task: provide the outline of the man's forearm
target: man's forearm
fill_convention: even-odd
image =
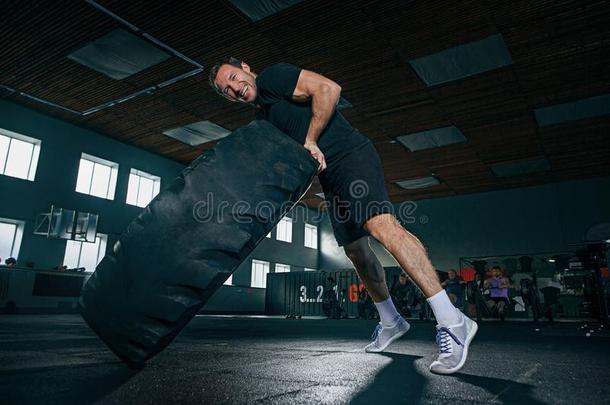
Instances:
[[[305,141],[305,143],[316,143],[319,137],[325,128],[333,114],[340,96],[341,88],[338,86],[326,86],[317,94],[312,97],[312,115]]]

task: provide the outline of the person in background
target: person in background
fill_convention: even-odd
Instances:
[[[414,287],[412,283],[404,272],[401,273],[397,281],[390,290],[390,295],[399,313],[405,317],[411,317],[411,309],[414,299]]]
[[[6,259],[5,263],[7,267],[15,267],[17,263],[16,259],[14,257],[10,257]]]
[[[496,311],[501,320],[504,320],[505,316],[505,308],[508,303],[509,305],[508,289],[511,287],[508,278],[504,277],[502,273],[502,269],[498,266],[492,266],[492,276],[484,281],[484,287],[490,291],[489,298],[487,302],[488,306],[492,312]]]
[[[448,278],[440,284],[447,293],[453,305],[457,308],[461,310],[463,306],[463,294],[465,282],[457,274],[456,269],[450,269],[447,273]]]
[[[484,284],[482,275],[476,272],[474,280],[467,283],[466,290],[467,290],[466,299],[468,303],[468,315],[472,318],[477,317],[477,295],[482,296],[484,288]],[[480,303],[485,305],[485,302]]]

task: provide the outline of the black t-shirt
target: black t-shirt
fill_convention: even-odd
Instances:
[[[256,77],[257,95],[255,102],[260,108],[257,114],[257,119],[263,119],[268,121],[301,144],[304,144],[312,115],[310,102],[304,103],[295,102],[292,98],[301,70],[296,66],[285,63],[280,63],[269,66]],[[324,155],[329,166],[354,150],[368,143],[369,139],[353,128],[349,123],[339,112],[335,111],[318,139],[317,144]]]

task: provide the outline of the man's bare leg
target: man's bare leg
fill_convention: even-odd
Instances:
[[[364,237],[344,247],[345,253],[352,262],[359,276],[373,300],[378,312],[380,316],[380,325],[375,329],[373,340],[365,349],[368,352],[381,352],[390,344],[395,340],[399,338],[409,330],[410,326],[397,311],[390,297],[386,281],[385,270],[374,253],[370,246],[368,237]]]
[[[437,305],[433,302],[430,303],[437,319],[442,324],[453,324],[459,321],[455,309],[441,286],[435,270],[422,243],[413,235],[403,228],[394,216],[390,214],[380,214],[368,220],[365,224],[365,229],[383,245],[397,261],[402,268],[422,291],[427,298],[435,297],[434,301],[438,296],[441,302]]]
[[[452,304],[448,296],[441,286],[436,273],[429,259],[422,243],[413,235],[404,229],[392,214],[380,214],[368,220],[364,225],[366,230],[374,237],[389,251],[424,294],[434,313],[438,323],[437,330],[437,340],[439,347],[439,358],[430,365],[430,371],[443,374],[451,374],[461,369],[466,360],[470,343],[477,332],[477,324],[461,314]]]
[[[426,297],[430,297],[442,290],[437,274],[432,264],[422,243],[413,235],[402,227],[402,226],[392,214],[381,214],[372,218],[364,224],[365,229],[387,249],[398,262],[403,269],[422,291]]]
[[[372,250],[370,246],[368,237],[364,237],[355,241],[344,247],[346,255],[355,267],[356,271],[366,288],[374,302],[380,302],[389,299],[389,292],[386,280],[385,270]]]

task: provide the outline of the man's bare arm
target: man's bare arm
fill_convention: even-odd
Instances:
[[[331,117],[340,98],[341,88],[337,83],[319,74],[306,70],[302,70],[299,77],[293,96],[294,101],[306,101],[311,100],[312,106],[312,117],[305,141],[316,142]]]
[[[341,88],[337,83],[319,74],[306,70],[302,70],[293,94],[293,100],[300,102],[305,102],[311,100],[312,110],[312,115],[304,145],[319,162],[321,166],[321,170],[325,170],[326,164],[324,156],[317,146],[317,141],[331,117],[340,98]]]

